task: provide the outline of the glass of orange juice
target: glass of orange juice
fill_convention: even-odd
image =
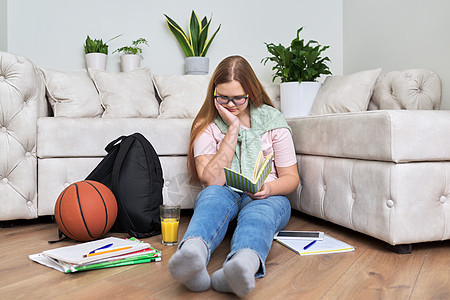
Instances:
[[[178,241],[178,230],[180,217],[181,205],[170,206],[172,205],[160,205],[160,213],[162,236],[162,244],[168,246],[177,245]]]

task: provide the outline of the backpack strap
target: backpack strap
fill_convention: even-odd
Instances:
[[[161,164],[158,156],[154,148],[148,140],[140,133],[137,132],[131,135],[133,137],[140,142],[144,149],[146,157],[148,169],[150,170],[154,169],[154,172],[157,180],[160,184],[161,190],[164,184],[164,181]],[[162,233],[159,222],[156,227],[153,231],[144,233],[132,231],[131,229],[129,234],[138,238],[145,238],[153,236]],[[162,203],[162,194],[161,196],[161,205]],[[148,158],[151,157],[151,159]]]
[[[121,136],[111,142],[105,147],[105,151],[109,153],[113,148],[117,144],[127,137],[128,136]]]
[[[106,182],[109,176],[114,164],[116,157],[113,153],[119,151],[121,141],[127,136],[121,136],[108,144],[105,148],[107,154],[97,167],[86,177],[86,180],[92,180],[100,182],[111,188],[109,182]]]
[[[153,157],[157,158],[151,161],[146,160],[149,165],[149,167],[153,167],[155,171],[157,179],[161,182],[161,186],[163,186],[164,182],[163,176],[162,169],[158,156],[154,148],[143,135],[137,132],[132,135],[132,136],[139,140],[142,145],[144,146],[144,150],[146,153],[150,153],[152,157]],[[153,166],[150,165],[153,164]]]
[[[121,220],[122,224],[131,236],[131,232],[134,227],[134,225],[126,210],[123,206],[122,200],[120,199],[118,191],[120,170],[127,154],[134,140],[134,137],[121,137],[116,140],[122,139],[120,147],[116,157],[112,171],[112,175],[111,179],[112,189],[116,197],[117,203],[121,208],[122,216]],[[114,143],[116,141],[112,141],[107,147]]]

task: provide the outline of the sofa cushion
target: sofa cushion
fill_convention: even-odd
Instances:
[[[400,163],[414,161],[450,161],[450,141],[448,137],[448,128],[450,128],[450,111],[385,110],[383,111],[370,111],[355,113],[334,114],[315,116],[309,116],[287,121],[292,129],[296,153],[301,154],[384,161]]]
[[[208,86],[211,76],[207,75],[154,75],[155,86],[162,101],[160,107],[160,113],[159,118],[195,118],[202,105],[205,100]],[[277,109],[280,109],[280,96],[279,85],[273,84],[262,83],[268,95]]]
[[[89,69],[89,73],[95,84],[100,94],[100,99],[105,109],[102,118],[124,118],[147,117],[157,117],[159,113],[159,104],[155,96],[151,71],[149,67],[142,67],[129,72],[110,73],[105,71]]]
[[[154,77],[156,88],[162,100],[160,107],[160,113],[159,118],[195,118],[205,99],[207,89],[211,75],[155,75]]]
[[[403,71],[393,71],[379,77],[373,93],[369,107],[370,110],[394,109],[404,109],[411,110],[415,109],[422,110],[439,110],[441,102],[441,83],[437,74],[431,71],[420,69],[411,69]]]
[[[37,146],[38,158],[63,157],[100,157],[106,155],[105,148],[108,143],[122,135],[128,135],[138,132],[142,133],[152,144],[159,155],[187,155],[190,132],[190,128],[192,123],[192,119],[168,119],[146,118],[135,118],[131,120],[126,118],[109,119],[95,118],[56,118],[49,117],[38,119],[38,144]]]
[[[103,112],[99,95],[91,79],[88,75],[86,70],[82,70],[70,72],[61,72],[43,68],[39,68],[45,80],[46,91],[48,100],[52,108],[55,117],[100,117]]]
[[[347,75],[337,76],[328,76],[321,87],[315,99],[311,110],[310,115],[314,115],[349,112],[366,111],[373,92],[374,87],[381,70],[382,69],[374,69]]]

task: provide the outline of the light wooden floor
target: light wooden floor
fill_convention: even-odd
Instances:
[[[356,252],[301,257],[279,244],[275,242],[266,262],[268,275],[256,281],[256,289],[246,298],[251,299],[439,299],[450,299],[450,241],[418,244],[414,245],[412,254],[400,255],[386,250],[383,242],[324,221],[295,212],[286,229],[299,230],[321,230],[356,247]],[[175,299],[229,299],[236,298],[229,294],[223,294],[210,290],[200,294],[191,292],[171,279],[167,266],[169,259],[176,249],[172,247],[167,247],[160,244],[160,236],[143,239],[162,251],[164,259],[160,262],[70,274],[65,274],[35,263],[28,259],[28,255],[40,252],[47,249],[74,244],[73,240],[51,245],[46,241],[56,239],[57,226],[49,221],[41,222],[32,221],[20,222],[12,228],[0,228],[0,299]],[[213,254],[208,269],[211,274],[221,266],[229,247],[230,236]],[[190,211],[184,212],[180,232],[184,235],[190,215]]]

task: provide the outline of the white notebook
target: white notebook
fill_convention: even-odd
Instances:
[[[290,249],[296,253],[300,255],[309,255],[320,254],[333,253],[354,251],[356,249],[354,247],[346,243],[336,239],[328,235],[324,234],[323,240],[317,240],[311,245],[305,249],[304,248],[314,241],[311,240],[297,239],[289,239],[275,238],[276,241]]]
[[[150,244],[142,242],[112,237],[70,246],[62,247],[54,249],[43,251],[42,254],[48,257],[73,264],[81,264],[106,258],[125,254],[145,249],[150,247]],[[88,254],[96,250],[97,254],[92,256],[87,256]],[[102,248],[106,246],[109,247]]]

